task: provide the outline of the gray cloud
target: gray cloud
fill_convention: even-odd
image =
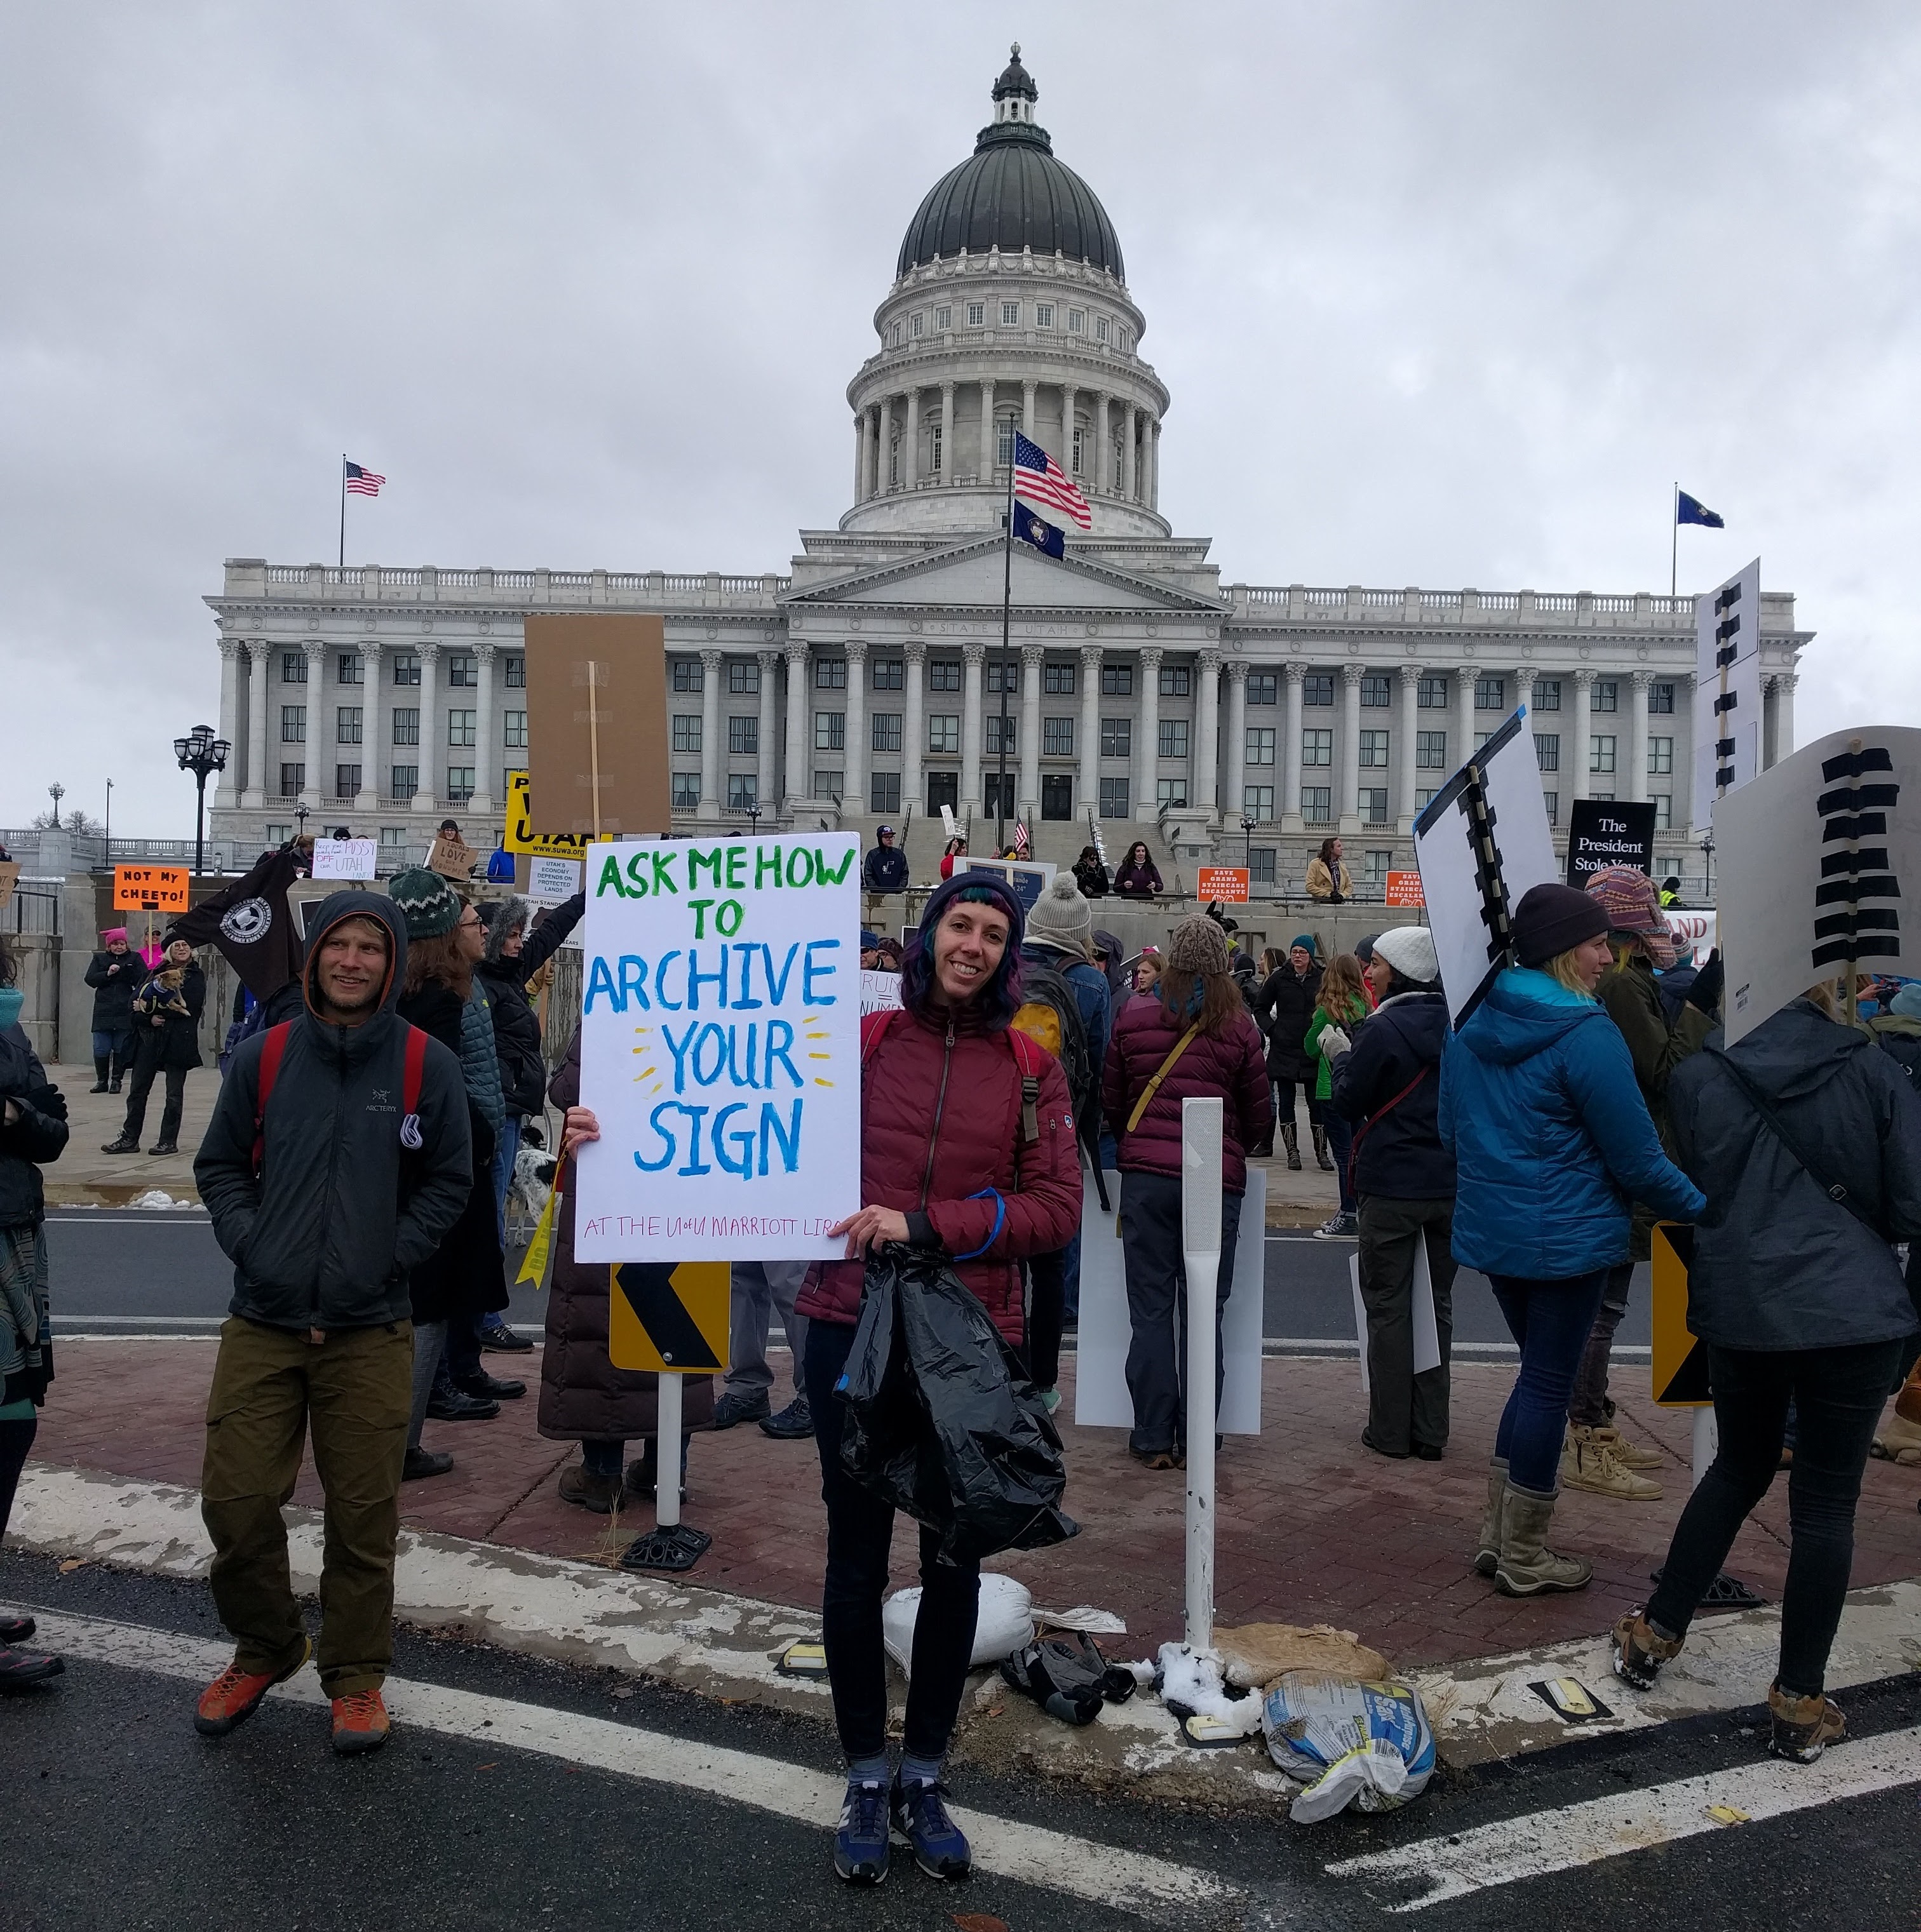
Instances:
[[[1895,4],[1266,6],[801,9],[722,3],[703,10],[494,4],[14,10],[0,74],[0,672],[12,699],[0,822],[21,823],[56,778],[94,811],[110,774],[122,825],[159,834],[191,825],[191,785],[173,770],[167,741],[218,706],[209,592],[227,555],[332,558],[342,449],[389,476],[383,497],[349,507],[350,559],[521,566],[770,569],[848,505],[852,456],[844,387],[865,354],[901,232],[925,188],[968,151],[1009,38],[1021,38],[1057,148],[1109,206],[1150,326],[1142,347],[1172,388],[1160,500],[1183,532],[1211,535],[1226,577],[1251,581],[1664,590],[1674,478],[1727,517],[1727,533],[1682,533],[1682,588],[1712,583],[1755,554],[1820,633],[1797,707],[1803,736],[1859,718],[1921,719],[1907,578],[1921,491],[1915,448],[1921,20]]]

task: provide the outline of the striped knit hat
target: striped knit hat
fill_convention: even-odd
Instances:
[[[448,880],[437,872],[418,866],[398,873],[391,881],[389,896],[404,921],[410,940],[441,936],[454,929],[461,915],[462,902]]]
[[[1590,876],[1586,890],[1606,910],[1611,932],[1633,937],[1643,946],[1657,970],[1666,970],[1674,964],[1675,952],[1672,938],[1661,910],[1657,887],[1649,876],[1634,866],[1619,865],[1601,868]]]

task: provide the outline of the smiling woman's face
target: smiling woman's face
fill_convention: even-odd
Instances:
[[[1004,955],[1010,932],[1007,915],[990,904],[958,900],[947,909],[933,934],[933,977],[938,994],[948,1005],[962,1005],[971,1000],[989,982]]]

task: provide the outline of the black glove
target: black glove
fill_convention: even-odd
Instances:
[[[1711,953],[1709,960],[1700,970],[1685,997],[1685,1002],[1711,1018],[1715,1016],[1720,1004],[1724,980],[1724,967],[1717,946]]]

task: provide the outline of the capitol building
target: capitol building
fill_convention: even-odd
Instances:
[[[1529,706],[1546,798],[1558,825],[1579,796],[1655,802],[1658,871],[1699,876],[1700,831],[1691,824],[1695,628],[1691,596],[1224,582],[1208,538],[1178,536],[1160,494],[1160,451],[1171,388],[1142,352],[1148,322],[1130,294],[1119,237],[1095,193],[1056,155],[1016,47],[971,154],[932,185],[908,226],[869,356],[849,382],[848,506],[831,526],[803,530],[788,568],[747,577],[695,571],[334,566],[230,560],[214,609],[221,656],[221,733],[235,748],[214,804],[213,834],[250,849],[287,836],[300,812],[416,854],[450,812],[476,845],[498,837],[508,773],[526,763],[524,617],[545,611],[658,612],[666,628],[672,804],[677,832],[800,825],[858,829],[906,822],[914,877],[932,877],[944,804],[986,850],[998,810],[1031,824],[1037,856],[1067,863],[1099,832],[1111,860],[1142,837],[1172,889],[1191,892],[1198,864],[1250,862],[1257,892],[1296,889],[1319,841],[1337,832],[1358,881],[1412,865],[1412,818],[1462,759],[1519,702]],[[1007,470],[1016,429],[1046,449],[1087,497],[1091,530],[1068,529],[1064,559],[1014,545],[1010,652],[1001,651]],[[1761,613],[1764,764],[1791,750],[1798,631],[1791,595],[1768,592]]]

